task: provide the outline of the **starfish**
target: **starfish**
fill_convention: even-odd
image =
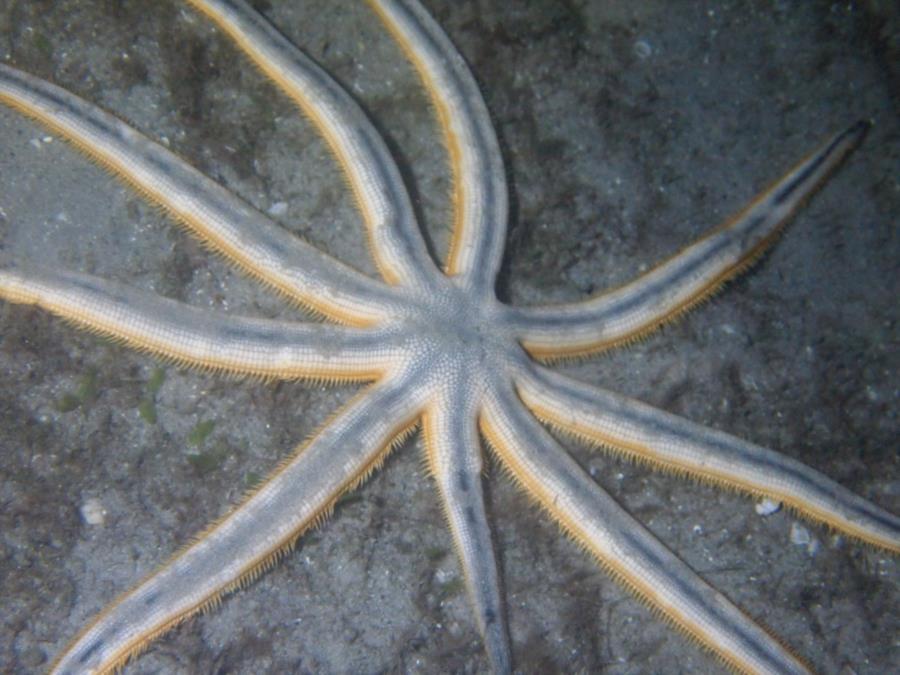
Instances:
[[[762,672],[803,670],[803,663],[740,613],[662,547],[583,474],[536,421],[665,468],[780,498],[799,511],[887,550],[898,550],[898,519],[794,461],[558,375],[535,362],[590,354],[638,339],[699,303],[758,257],[797,206],[861,139],[864,124],[829,139],[729,224],[617,291],[569,305],[517,308],[499,303],[492,292],[505,238],[505,189],[502,164],[490,121],[468,71],[438,27],[416,3],[375,2],[374,7],[416,65],[441,115],[455,177],[453,244],[443,273],[436,269],[421,237],[398,173],[382,141],[343,92],[310,65],[242,3],[192,2],[228,32],[317,122],[341,162],[368,227],[371,247],[384,283],[367,278],[287,236],[259,214],[115,120],[64,91],[7,67],[2,70],[0,98],[43,122],[162,205],[212,247],[289,298],[334,320],[336,324],[306,324],[225,318],[83,275],[10,262],[0,275],[0,293],[10,301],[41,306],[87,328],[188,366],[273,379],[374,381],[230,515],[91,625],[56,662],[59,672],[112,668],[128,659],[158,633],[266,569],[307,528],[328,513],[337,498],[379,465],[390,446],[421,420],[429,466],[443,500],[487,650],[497,672],[509,670],[510,658],[489,529],[481,493],[479,429],[504,466],[567,532],[636,593],[736,669]]]

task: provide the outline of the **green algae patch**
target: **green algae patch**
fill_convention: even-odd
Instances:
[[[439,601],[442,602],[448,599],[453,598],[459,595],[464,591],[465,587],[463,580],[459,577],[455,577],[445,582],[447,583],[440,584],[437,590],[437,596]]]
[[[156,424],[158,418],[155,403],[152,399],[146,398],[138,405],[138,412],[141,418],[148,424]]]
[[[54,50],[52,41],[45,35],[42,33],[35,33],[33,40],[35,48],[47,59],[52,58]]]
[[[344,492],[338,499],[335,504],[335,508],[341,507],[348,506],[357,502],[362,501],[363,497],[357,492]]]
[[[219,469],[226,460],[229,454],[229,449],[224,443],[212,443],[212,447],[205,449],[200,449],[187,455],[187,460],[198,474],[208,474]],[[216,423],[212,420],[204,420],[197,423],[188,434],[186,439],[188,446],[202,447],[214,430]]]
[[[226,448],[222,447],[207,451],[188,454],[187,459],[192,468],[200,474],[208,474],[218,470],[227,458],[228,452]]]
[[[257,472],[249,471],[244,476],[244,485],[247,490],[252,490],[260,486],[266,477]]]
[[[431,547],[425,550],[425,555],[428,560],[432,562],[436,562],[444,558],[447,554],[447,549],[440,547]]]
[[[79,378],[77,386],[74,391],[65,392],[55,403],[55,407],[59,412],[64,413],[70,412],[76,409],[89,407],[99,396],[99,382],[98,373],[95,368],[91,368]]]
[[[67,413],[79,408],[82,402],[72,393],[66,392],[55,402],[55,407],[58,412]]]
[[[147,384],[146,391],[144,396],[138,407],[138,412],[141,418],[148,424],[156,424],[158,417],[156,407],[156,396],[165,381],[165,369],[158,367],[153,370]]]
[[[164,368],[157,367],[151,374],[147,384],[147,392],[149,396],[155,396],[161,388],[165,380],[166,374]]]
[[[212,420],[206,420],[197,423],[187,436],[187,443],[192,446],[199,446],[206,440],[215,428],[215,422]]]

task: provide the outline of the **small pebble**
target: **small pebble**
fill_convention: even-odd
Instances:
[[[798,545],[805,546],[807,554],[811,556],[815,555],[820,550],[820,544],[819,540],[812,536],[809,530],[802,525],[795,523],[791,526],[790,539],[793,544]]]
[[[647,42],[643,40],[639,40],[635,42],[633,47],[635,55],[642,60],[648,58],[652,53],[652,49],[651,45]]]
[[[276,217],[282,216],[286,214],[288,209],[288,204],[282,200],[271,205],[267,211],[268,215]]]
[[[86,524],[93,526],[104,525],[107,514],[107,511],[99,499],[94,498],[90,498],[81,505],[80,510],[81,515]]]
[[[810,532],[803,526],[797,523],[793,523],[791,527],[790,536],[791,543],[798,545],[808,545],[811,540]]]
[[[768,516],[780,511],[782,504],[778,502],[765,498],[756,503],[755,508],[756,513],[761,516]]]

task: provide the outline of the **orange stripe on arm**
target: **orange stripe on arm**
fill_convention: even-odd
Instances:
[[[281,380],[304,379],[325,382],[372,380],[389,370],[398,361],[400,350],[391,348],[391,335],[380,329],[364,329],[316,323],[301,323],[237,317],[207,311],[93,276],[23,264],[0,266],[0,297],[11,302],[38,306],[83,328],[183,366],[209,371]]]
[[[695,573],[622,508],[584,472],[522,405],[509,385],[504,384],[494,388],[487,398],[482,430],[496,454],[514,479],[538,502],[566,533],[593,555],[611,575],[688,636],[707,648],[736,671],[759,674],[780,673],[800,674],[810,672],[803,662]]]
[[[303,112],[323,136],[347,179],[366,227],[373,256],[380,273],[388,283],[427,287],[433,284],[438,272],[427,250],[399,170],[384,141],[358,104],[321,68],[244,3],[225,0],[188,0],[190,4],[224,31],[262,72],[266,74]]]
[[[678,318],[713,295],[727,282],[748,269],[774,242],[794,212],[861,141],[869,125],[861,122],[832,137],[761,194],[738,215],[632,282],[584,301],[511,310],[511,321],[524,347],[535,357],[546,360],[583,356],[642,339],[663,325]]]
[[[437,112],[437,118],[448,152],[452,176],[453,235],[445,268],[448,274],[459,277],[462,285],[475,287],[485,293],[491,293],[502,259],[508,216],[508,198],[504,164],[489,113],[474,78],[462,57],[439,26],[418,3],[393,0],[368,0],[415,68]]]
[[[106,608],[69,646],[50,667],[53,675],[116,672],[131,658],[145,649],[153,639],[195,614],[217,605],[222,596],[248,583],[270,568],[306,530],[328,517],[338,498],[361,482],[384,461],[389,451],[417,421],[423,402],[421,394],[417,396],[407,376],[374,385],[359,395],[306,443],[300,446],[271,476],[230,513],[206,529],[199,537],[143,582]]]
[[[161,206],[177,221],[204,243],[250,275],[272,287],[293,301],[343,323],[362,325],[372,323],[388,313],[396,300],[396,294],[383,284],[352,269],[292,235],[267,217],[189,165],[167,149],[152,141],[117,118],[61,88],[0,63],[0,101],[46,126],[151,201]]]
[[[799,513],[873,545],[900,554],[900,518],[861,498],[814,469],[779,453],[689,421],[618,394],[575,381],[544,368],[517,377],[518,390],[523,401],[538,418],[556,428],[589,443],[603,447],[654,467],[783,502]]]

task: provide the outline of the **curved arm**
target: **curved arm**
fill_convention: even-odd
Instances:
[[[276,85],[299,106],[324,137],[348,180],[365,223],[377,267],[388,283],[430,287],[437,270],[427,250],[399,171],[384,141],[357,103],[323,70],[291,43],[243,0],[187,0],[191,5],[221,28]]]
[[[117,671],[135,654],[143,650],[154,639],[191,616],[217,604],[221,597],[267,570],[302,533],[329,515],[337,499],[365,479],[385,458],[394,441],[414,424],[424,402],[421,397],[407,395],[415,385],[406,378],[374,385],[350,402],[326,427],[299,448],[260,486],[229,514],[211,525],[191,544],[143,582],[109,606],[63,652],[50,669],[54,675]]]
[[[0,101],[47,126],[151,200],[162,206],[179,222],[199,238],[252,276],[270,285],[290,298],[338,321],[359,325],[373,322],[390,311],[396,295],[381,282],[363,275],[295,237],[259,212],[158,144],[153,142],[120,120],[59,87],[0,63]]]
[[[687,634],[711,650],[737,671],[747,673],[793,675],[810,672],[802,662],[722,595],[702,579],[623,509],[585,473],[523,406],[509,384],[503,383],[487,394],[482,428],[501,461],[520,485],[553,517],[563,530],[597,558],[610,573]]]
[[[869,124],[860,122],[830,139],[758,197],[737,216],[639,278],[619,288],[584,301],[550,306],[511,309],[510,316],[515,331],[525,348],[535,357],[549,359],[582,355],[607,349],[642,338],[662,325],[677,318],[712,295],[725,283],[750,267],[775,240],[789,218],[798,207],[861,141]]]
[[[389,370],[397,355],[389,346],[390,335],[384,330],[234,317],[204,310],[88,275],[18,264],[0,267],[0,297],[14,303],[35,305],[89,330],[185,366],[214,371],[282,380],[302,378],[329,382],[376,379]]]
[[[617,394],[574,381],[542,367],[516,375],[519,395],[532,412],[544,422],[583,439],[659,467],[782,501],[799,512],[866,542],[900,553],[900,518],[856,495],[810,467],[781,454],[694,423]]]
[[[448,274],[461,277],[462,284],[487,292],[493,292],[493,285],[502,261],[508,214],[508,198],[505,171],[498,141],[486,106],[474,78],[462,57],[441,29],[416,0],[368,0],[387,26],[416,69],[437,110],[439,122],[449,154],[452,173],[454,218],[452,243],[445,267]]]

